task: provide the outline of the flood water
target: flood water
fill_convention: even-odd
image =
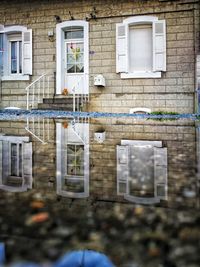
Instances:
[[[187,267],[198,267],[200,260],[200,197],[199,193],[200,179],[200,123],[196,120],[117,118],[88,118],[52,119],[37,117],[24,120],[0,121],[0,248],[5,251],[3,266],[24,261],[33,262],[49,266],[54,263],[64,254],[71,251],[89,249],[104,253],[112,261],[115,266],[124,267]]]

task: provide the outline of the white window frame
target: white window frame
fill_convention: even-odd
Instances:
[[[117,24],[116,33],[116,46],[118,46],[118,38],[119,38],[117,34],[118,26],[123,25],[125,26],[126,44],[125,43],[126,49],[125,53],[126,55],[126,71],[121,72],[117,70],[117,74],[119,72],[122,79],[137,78],[161,78],[161,71],[154,71],[154,64],[155,58],[154,56],[156,47],[155,40],[153,37],[155,34],[155,30],[154,23],[159,21],[157,17],[151,16],[134,16],[136,17],[131,17],[124,20],[123,19],[123,23]],[[153,46],[152,55],[153,59],[152,66],[152,71],[147,71],[129,72],[129,58],[130,58],[128,54],[129,52],[129,27],[135,25],[141,25],[145,24],[151,24],[152,26],[152,35]],[[165,58],[166,56],[166,31],[164,27],[164,39],[165,37],[164,44],[164,48]],[[119,60],[118,58],[118,54],[116,50],[116,63],[117,65]],[[166,65],[166,58],[164,64]],[[163,21],[163,22],[165,26],[165,21]],[[167,70],[162,70],[165,71]]]
[[[4,59],[6,62],[7,63],[3,65],[4,69],[4,73],[2,75],[1,80],[4,81],[27,81],[30,79],[30,75],[32,74],[24,74],[23,67],[23,56],[24,58],[23,51],[23,45],[22,48],[22,56],[21,54],[22,60],[22,73],[11,73],[11,64],[10,60],[11,54],[11,41],[16,41],[14,36],[18,36],[16,39],[18,41],[22,41],[23,37],[23,33],[28,32],[27,27],[18,25],[14,25],[16,26],[8,26],[0,27],[0,33],[3,33],[6,40],[4,40],[4,46],[6,47],[6,51],[4,53]],[[31,58],[31,66],[32,64],[32,56]],[[32,45],[32,39],[31,41],[31,47]]]

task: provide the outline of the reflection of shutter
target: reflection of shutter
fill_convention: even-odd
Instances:
[[[32,144],[31,142],[29,143],[23,143],[23,171],[24,185],[28,187],[27,188],[31,189],[32,187]]]
[[[161,199],[167,199],[167,148],[160,148],[154,147],[154,170],[155,192],[155,196],[160,198]]]
[[[32,31],[31,29],[23,32],[22,33],[22,42],[23,54],[22,52],[23,58],[23,74],[32,75]]]
[[[159,21],[155,21],[153,24],[153,71],[166,71],[166,27],[165,20],[161,20]]]
[[[127,185],[129,173],[129,147],[127,146],[122,146],[118,145],[117,148],[117,194],[120,195],[124,195],[126,192],[127,194]]]
[[[2,148],[3,146],[2,152],[3,150],[2,155],[3,155],[2,166],[2,175],[3,183],[5,182],[7,178],[10,174],[10,167],[9,165],[10,157],[9,142],[7,141],[3,141],[3,145]]]
[[[3,158],[2,155],[2,146],[3,144],[2,143],[4,142],[0,141],[0,185],[2,185],[2,162]]]
[[[122,24],[117,24],[116,27],[116,71],[117,73],[122,72],[127,72],[128,70],[128,25]]]

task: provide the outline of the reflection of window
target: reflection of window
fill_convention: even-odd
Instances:
[[[10,143],[10,170],[11,176],[15,176],[22,177],[22,144],[20,143]]]
[[[83,31],[83,27],[71,27],[70,29],[65,31],[65,35],[66,55],[66,64],[67,72],[70,73],[79,73],[84,72],[84,52]]]
[[[27,28],[22,26],[8,26],[3,28],[0,32],[0,73],[2,77],[2,80],[27,80],[29,79],[28,75],[32,75],[32,30],[27,30]]]
[[[166,71],[166,45],[165,20],[158,20],[158,18],[149,16],[139,16],[135,17],[131,17],[123,21],[123,23],[117,24],[116,43],[116,69],[117,73],[121,73],[121,78],[157,78],[161,77],[161,71]]]
[[[74,176],[83,176],[84,174],[84,146],[82,145],[68,145],[67,148],[67,175]]]
[[[0,164],[2,167],[0,170],[0,189],[16,192],[19,191],[25,191],[29,188],[32,188],[32,143],[30,142],[28,137],[6,136],[0,136]]]
[[[162,199],[167,199],[167,148],[162,147],[162,142],[158,141],[142,141],[122,140],[120,146],[117,146],[117,193],[124,196],[127,200],[138,203],[144,203],[149,204],[158,202]]]

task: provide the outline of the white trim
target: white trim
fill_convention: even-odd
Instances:
[[[144,146],[160,147],[162,147],[162,141],[154,141],[138,140],[121,140],[121,145],[128,145],[141,146],[139,147]]]
[[[151,109],[147,108],[139,107],[135,108],[131,108],[129,112],[131,114],[141,112],[147,113],[151,113]]]
[[[121,79],[136,78],[161,78],[161,72],[135,72],[131,73],[121,73]]]
[[[27,136],[14,136],[0,135],[0,141],[8,141],[12,143],[16,143],[29,142],[30,138]]]
[[[56,25],[56,76],[56,94],[61,94],[64,87],[62,74],[63,75],[64,75],[63,70],[64,59],[62,56],[62,54],[64,50],[64,30],[68,27],[79,26],[83,27],[84,31],[84,38],[82,39],[84,43],[84,69],[83,76],[85,73],[85,85],[88,89],[89,92],[89,76],[87,75],[89,72],[89,23],[85,21],[81,20],[75,20],[73,21],[67,21],[60,23]]]
[[[13,31],[13,33],[26,31],[27,29],[27,27],[18,25],[13,25],[15,26],[5,26],[4,29],[4,33],[12,33]]]
[[[134,16],[123,20],[123,24],[138,24],[153,23],[154,21],[158,21],[158,17],[152,16]]]
[[[1,79],[3,81],[28,81],[30,80],[30,76],[28,75],[12,74],[12,76],[2,76]]]

